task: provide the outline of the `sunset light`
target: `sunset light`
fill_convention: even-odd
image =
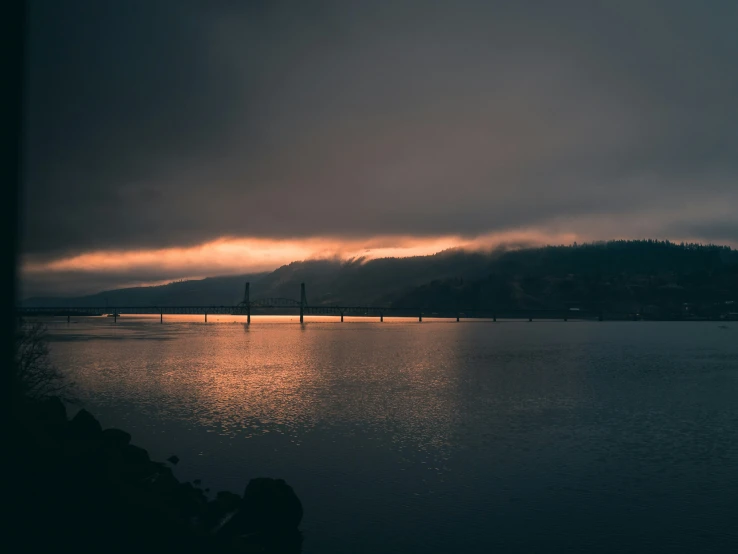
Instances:
[[[7,480],[21,492],[9,499],[13,552],[136,554],[596,554],[738,554],[738,55],[738,1],[258,0],[10,0],[19,10],[4,10],[3,52],[18,62],[8,71],[10,156],[4,219],[13,251],[5,334],[14,344],[5,364],[11,414]]]
[[[173,278],[197,278],[273,270],[282,265],[295,261],[315,259],[369,259],[431,255],[452,248],[459,248],[471,251],[484,251],[499,247],[513,248],[546,244],[568,244],[577,240],[578,236],[571,234],[554,235],[541,231],[526,231],[497,233],[471,238],[456,236],[430,237],[389,236],[360,240],[329,238],[311,238],[292,240],[225,238],[190,247],[143,250],[114,250],[90,252],[48,260],[40,260],[32,256],[28,256],[21,270],[27,279],[43,279],[52,284],[54,275],[77,275],[79,279],[106,275],[129,276],[132,282],[143,284],[161,284]]]

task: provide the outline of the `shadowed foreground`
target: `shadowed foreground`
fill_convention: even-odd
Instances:
[[[251,479],[242,497],[229,492],[219,492],[214,500],[208,500],[204,491],[188,483],[180,483],[166,464],[151,461],[146,450],[130,444],[131,435],[119,429],[102,429],[99,423],[89,412],[82,410],[69,420],[63,403],[57,397],[41,401],[26,400],[16,411],[13,431],[16,447],[13,452],[17,469],[14,480],[21,490],[21,497],[13,510],[17,524],[14,530],[19,536],[18,551],[128,552],[229,553],[243,552],[300,553],[302,539],[298,526],[302,517],[302,505],[292,489],[283,480]]]

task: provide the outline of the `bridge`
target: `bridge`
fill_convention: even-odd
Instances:
[[[335,315],[343,322],[345,316],[375,318],[383,323],[385,317],[411,317],[423,322],[423,317],[455,319],[490,319],[494,321],[498,319],[557,320],[603,320],[603,313],[583,310],[516,310],[472,309],[438,309],[395,307],[322,305],[310,306],[307,301],[304,282],[302,283],[300,300],[280,297],[268,297],[250,300],[250,283],[246,282],[244,293],[244,299],[236,305],[230,306],[145,306],[121,307],[17,307],[17,316],[66,316],[69,322],[71,316],[99,316],[108,315],[116,321],[119,315],[160,315],[160,323],[164,322],[164,315],[203,315],[206,323],[208,315],[245,315],[250,325],[252,314],[285,313],[298,313],[302,324],[306,315]]]

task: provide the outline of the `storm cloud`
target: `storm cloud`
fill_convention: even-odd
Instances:
[[[732,1],[505,2],[501,1],[270,1],[32,0],[30,21],[24,247],[27,256],[48,259],[107,249],[150,249],[193,246],[224,237],[280,239],[335,237],[357,240],[379,236],[475,236],[536,228],[594,239],[628,236],[701,240],[738,244],[734,213],[738,203],[738,32],[738,3]]]

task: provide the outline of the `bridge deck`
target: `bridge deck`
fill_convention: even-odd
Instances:
[[[551,310],[541,310],[439,309],[362,306],[314,306],[254,305],[248,307],[244,305],[235,306],[160,306],[106,307],[20,307],[16,309],[19,316],[45,315],[68,316],[98,316],[107,314],[130,315],[239,315],[296,314],[301,312],[305,315],[327,315],[361,317],[411,317],[444,318],[556,319],[598,319],[600,314],[589,311]]]

